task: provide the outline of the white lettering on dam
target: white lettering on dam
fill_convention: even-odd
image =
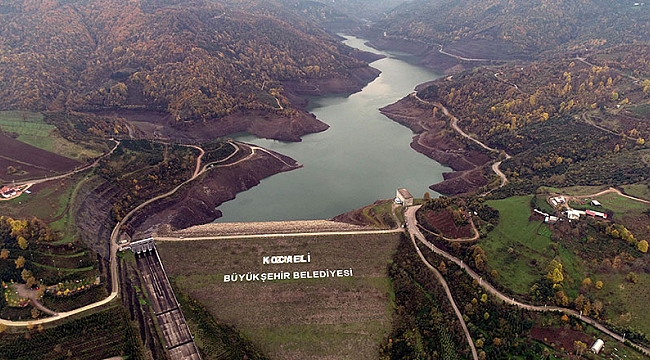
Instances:
[[[298,255],[288,255],[266,256],[262,257],[262,262],[264,265],[273,264],[282,264],[305,263],[311,263],[311,257],[309,251],[306,255],[302,254]]]

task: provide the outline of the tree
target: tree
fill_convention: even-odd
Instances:
[[[630,282],[634,284],[638,283],[638,274],[637,274],[634,272],[629,272],[626,277],[626,279]]]
[[[490,274],[493,279],[498,279],[499,275],[498,271],[496,269],[492,269],[494,270],[491,270]]]
[[[558,284],[560,283],[564,280],[563,271],[563,267],[561,263],[555,259],[553,259],[549,264],[547,267],[547,276],[546,274],[547,279],[554,283],[554,284]]]
[[[595,288],[599,290],[603,288],[604,285],[602,281],[598,280],[600,281],[596,281],[595,286]]]
[[[441,261],[438,267],[439,272],[446,275],[447,273],[447,269],[446,265],[444,261]]]
[[[31,315],[33,319],[37,319],[40,315],[40,311],[36,308],[32,308],[31,313]]]
[[[591,309],[595,317],[598,318],[603,309],[603,305],[602,301],[598,300],[595,300],[592,304],[592,309]]]
[[[639,251],[643,253],[647,253],[648,252],[648,248],[649,246],[647,240],[642,240],[638,242],[637,247]]]
[[[431,199],[431,196],[429,192],[425,192],[423,198],[426,202],[427,201]]]
[[[7,330],[8,326],[4,324],[0,323],[0,334],[4,333]]]
[[[578,355],[582,355],[586,350],[587,348],[587,344],[581,341],[577,340],[575,341],[574,342],[574,347]]]
[[[485,267],[488,260],[485,252],[480,246],[476,245],[474,246],[473,247],[473,257],[476,268],[480,271],[486,270],[485,269]]]
[[[0,250],[0,259],[7,259],[10,253],[11,252],[7,249],[3,248],[4,249]]]
[[[28,278],[32,277],[32,272],[26,269],[23,269],[21,273],[21,278],[25,281],[27,281]]]
[[[23,256],[19,256],[15,261],[16,269],[19,269],[24,267],[25,263],[25,258]]]
[[[24,250],[28,248],[29,242],[22,236],[18,236],[17,241],[18,244],[21,249]]]

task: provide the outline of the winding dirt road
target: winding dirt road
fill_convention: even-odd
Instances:
[[[142,203],[128,213],[124,217],[113,229],[110,238],[110,257],[111,291],[110,295],[104,299],[77,309],[66,312],[55,313],[50,311],[52,317],[28,321],[13,321],[4,319],[0,319],[0,324],[15,327],[22,327],[48,323],[60,320],[104,305],[114,300],[119,294],[119,279],[117,269],[117,260],[118,242],[121,228],[135,213],[151,203],[174,194],[182,187],[194,180],[212,167],[207,166],[201,167],[201,162],[202,154],[197,159],[196,169],[202,169],[198,171],[195,170],[191,178],[183,182],[171,190],[164,194],[157,196]],[[96,166],[102,158],[109,155],[119,146],[119,142],[115,140],[117,145],[108,153],[99,158],[92,164],[86,167],[67,174],[61,175],[59,178]],[[209,165],[222,166],[230,166],[234,164],[218,165],[221,163],[230,160],[234,155],[240,151],[239,145],[233,142],[231,144],[235,147],[235,151],[231,155],[224,159],[212,163]],[[251,153],[247,156],[235,162],[238,163],[252,157],[255,153],[255,149],[251,149]],[[54,178],[47,178],[40,181],[41,182],[52,180]],[[192,144],[187,146],[194,147]]]
[[[460,135],[472,141],[480,146],[484,149],[497,154],[503,153],[497,149],[488,146],[476,138],[472,137],[458,126],[458,118],[449,112],[447,108],[440,103],[433,103],[420,98],[416,92],[409,94],[418,101],[424,104],[436,107],[441,109],[445,115],[451,119],[450,126]],[[507,176],[500,170],[500,166],[503,160],[500,160],[493,163],[491,167],[493,171],[501,180],[500,187],[505,186],[508,182]],[[504,151],[505,161],[512,157]]]
[[[609,193],[615,193],[620,196],[623,197],[639,202],[645,203],[646,204],[650,204],[650,201],[643,199],[631,196],[623,193],[619,190],[615,188],[611,187],[607,189],[594,194],[588,195],[577,196],[573,196],[571,197],[578,198],[589,198],[596,197]]]
[[[419,230],[415,214],[421,206],[414,206],[408,208],[405,214],[407,220],[409,233],[416,237],[420,242],[435,253],[453,262],[479,283],[487,292],[506,303],[526,310],[543,312],[548,311],[555,311],[563,313],[569,316],[574,316],[591,325],[606,334],[619,341],[623,342],[627,341],[628,344],[647,356],[650,356],[650,349],[624,339],[624,337],[610,330],[590,317],[584,316],[576,310],[553,306],[540,306],[532,305],[520,302],[500,292],[469,267],[460,260],[429,242]]]
[[[115,142],[115,146],[108,152],[104,154],[97,158],[94,162],[90,164],[64,174],[59,175],[55,176],[38,179],[30,180],[25,180],[13,183],[17,186],[29,184],[31,185],[43,183],[49,181],[61,179],[86,170],[96,167],[102,159],[110,155],[117,149],[120,144],[119,140],[111,139]]]
[[[412,242],[420,258],[427,267],[433,272],[436,277],[438,281],[442,286],[460,323],[469,345],[472,352],[473,359],[478,360],[478,355],[475,346],[461,312],[460,311],[457,306],[446,281],[440,272],[428,262],[417,245],[415,237],[413,232],[409,232]]]

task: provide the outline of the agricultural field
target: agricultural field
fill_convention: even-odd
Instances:
[[[225,240],[158,243],[158,249],[166,271],[181,293],[186,293],[202,304],[219,323],[233,326],[265,354],[278,359],[328,358],[377,359],[379,346],[390,330],[394,295],[387,271],[400,235],[386,235],[297,237],[239,240]],[[289,279],[268,281],[224,281],[226,276],[268,273],[289,272]],[[274,264],[263,265],[263,256],[294,255],[309,255],[310,263]],[[326,278],[294,278],[294,273],[326,271],[352,270],[352,276],[345,276],[343,272]]]
[[[551,239],[551,232],[548,226],[541,221],[528,220],[531,214],[530,203],[533,196],[517,196],[499,200],[491,200],[486,203],[500,212],[500,223],[488,234],[486,238],[479,241],[479,245],[486,251],[489,266],[499,272],[499,279],[502,284],[516,293],[527,294],[532,284],[545,274],[545,268],[550,261],[557,256],[561,258],[569,277],[578,282],[582,278],[579,273],[579,260],[572,254],[556,244]]]
[[[129,322],[126,310],[117,304],[104,310],[79,317],[55,327],[47,326],[35,326],[25,330],[17,330],[9,327],[0,337],[0,359],[93,359],[103,359],[115,356],[122,356],[127,359],[145,359],[137,332]]]
[[[23,111],[2,111],[0,114],[0,131],[17,136],[16,140],[40,149],[72,159],[82,161],[100,156],[101,153],[79,145],[62,137],[57,130],[56,126],[46,123],[43,114]]]
[[[642,332],[646,334],[650,334],[650,323],[648,320],[648,316],[644,316],[647,312],[648,299],[650,299],[650,274],[639,273],[638,276],[638,283],[632,283],[625,280],[625,275],[619,274],[609,274],[603,275],[603,280],[604,286],[602,290],[611,303],[609,307],[608,315],[612,323],[618,326],[631,328]]]
[[[624,193],[628,194],[628,195],[643,199],[648,200],[650,201],[650,189],[647,184],[642,184],[638,183],[640,184],[636,184],[626,185],[622,186]]]
[[[50,224],[56,223],[57,230],[63,230],[69,221],[68,214],[68,209],[70,201],[78,182],[84,178],[85,174],[78,174],[66,178],[35,185],[29,188],[29,193],[24,193],[19,197],[6,201],[0,201],[0,213],[6,216],[11,216],[15,218],[27,218],[36,217]]]
[[[0,150],[0,180],[9,181],[25,179],[32,179],[55,175],[73,170],[78,167],[83,165],[83,163],[27,144],[14,139],[4,134],[0,133],[0,143],[2,143]]]

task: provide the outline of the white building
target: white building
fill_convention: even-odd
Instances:
[[[402,204],[404,206],[412,206],[413,204],[413,197],[409,191],[405,188],[398,188],[396,194],[395,202],[398,203]]]
[[[578,220],[583,215],[585,215],[585,211],[570,209],[572,210],[567,210],[565,213],[568,219],[573,220]]]
[[[597,339],[590,349],[594,354],[598,354],[602,349],[604,346],[604,341],[600,339]]]

